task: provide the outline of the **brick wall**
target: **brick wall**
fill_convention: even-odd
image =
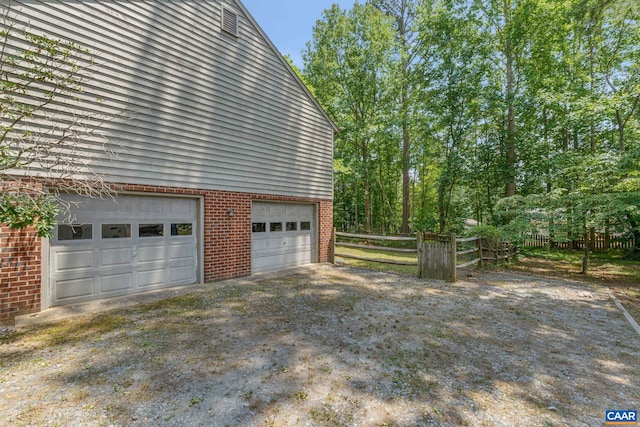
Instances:
[[[40,311],[41,285],[41,242],[36,233],[33,229],[17,230],[12,230],[5,226],[0,226],[0,322],[5,322],[12,319],[16,316]]]
[[[121,185],[121,191],[200,196],[204,197],[204,280],[209,281],[251,275],[251,200],[279,201],[317,204],[319,217],[319,262],[327,262],[330,256],[333,221],[332,201],[319,199],[282,196],[272,196],[244,193],[171,188],[143,185]],[[41,283],[40,258],[41,254],[40,241],[32,230],[18,231],[10,230],[6,227],[0,227],[0,259],[2,266],[0,277],[0,322],[9,322],[17,315],[40,311]],[[229,216],[229,209],[233,209],[233,216]]]
[[[205,262],[204,267],[205,281],[251,275],[251,196],[243,193],[217,192],[205,192],[204,234],[205,236],[204,253]],[[229,216],[228,209],[234,209],[233,217]]]
[[[324,200],[319,202],[319,220],[320,224],[319,229],[320,236],[319,237],[319,262],[329,262],[333,244],[332,240],[333,234],[333,202]]]

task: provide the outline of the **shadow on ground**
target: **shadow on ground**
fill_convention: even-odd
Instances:
[[[220,426],[305,425],[413,426],[430,425],[602,425],[606,409],[640,407],[640,339],[605,294],[589,285],[491,272],[454,284],[354,269],[323,266],[286,277],[216,283],[175,297],[36,327],[1,338],[0,423],[13,425],[70,424],[115,425],[213,425]]]

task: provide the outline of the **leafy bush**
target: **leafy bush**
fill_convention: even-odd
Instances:
[[[625,260],[634,261],[640,261],[640,248],[636,247],[633,247],[635,248],[625,250],[622,258]]]
[[[467,237],[476,236],[492,241],[497,242],[504,240],[504,233],[498,228],[494,226],[478,226],[468,229],[466,233],[465,233]]]

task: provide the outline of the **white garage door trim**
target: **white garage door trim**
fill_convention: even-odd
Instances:
[[[252,204],[252,228],[251,255],[252,273],[262,272],[317,262],[317,206],[313,204],[255,201]]]
[[[172,286],[196,283],[201,274],[202,247],[201,242],[201,199],[192,197],[175,197],[129,194],[118,197],[117,201],[94,199],[78,196],[64,196],[67,201],[80,203],[79,207],[73,209],[75,216],[72,225],[85,225],[81,227],[70,227],[68,223],[57,226],[48,245],[50,294],[49,299],[52,305],[62,305],[142,292]]]

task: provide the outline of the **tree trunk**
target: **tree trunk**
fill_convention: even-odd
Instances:
[[[583,237],[584,241],[583,247],[584,251],[584,254],[582,262],[582,269],[581,273],[586,275],[588,273],[589,259],[589,255],[590,251],[589,250],[590,246],[589,241],[589,234],[586,230]]]
[[[359,226],[360,228],[359,222],[359,218],[358,193],[358,186],[356,182],[355,186],[354,195],[354,231],[359,231]]]
[[[618,130],[619,148],[620,152],[625,152],[625,124],[620,111],[619,109],[616,109],[616,119],[618,126]]]
[[[402,185],[402,222],[401,231],[404,235],[409,233],[410,194],[409,190],[410,184],[409,172],[410,164],[410,138],[408,126],[405,119],[402,126],[403,142],[402,169],[403,180]],[[406,95],[403,94],[403,103],[406,103]]]
[[[368,181],[368,176],[365,180],[364,187],[365,197],[364,204],[365,226],[365,233],[371,233],[371,210],[370,191],[370,187]]]
[[[361,151],[363,166],[363,177],[364,183],[363,187],[364,191],[364,209],[365,233],[371,233],[371,210],[370,187],[369,165],[368,160],[368,140],[364,139],[361,142]]]
[[[516,157],[515,128],[515,98],[514,87],[515,83],[514,68],[514,54],[512,45],[507,37],[505,48],[506,66],[506,92],[507,112],[506,135],[506,150],[507,176],[506,189],[505,194],[507,198],[516,194],[516,167],[517,161]],[[510,17],[509,2],[505,1],[505,7],[504,14],[505,18]]]
[[[444,198],[444,189],[439,187],[438,196],[438,201],[439,223],[439,234],[444,234],[446,226],[446,215],[447,217]]]

